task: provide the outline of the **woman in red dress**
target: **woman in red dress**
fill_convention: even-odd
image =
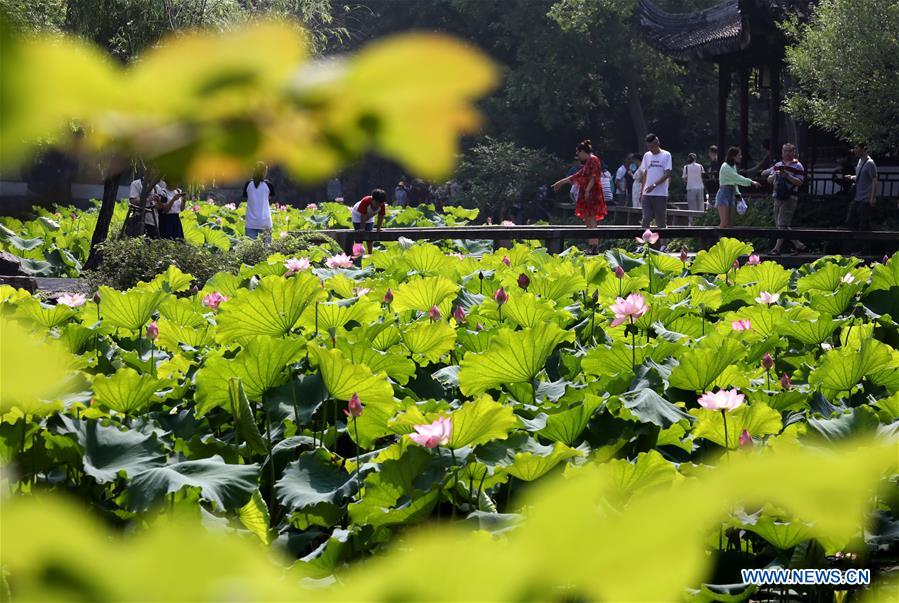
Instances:
[[[575,215],[584,220],[588,229],[596,226],[598,221],[603,220],[608,213],[602,190],[601,181],[602,168],[600,158],[593,154],[592,142],[588,138],[577,145],[577,157],[584,165],[578,172],[556,182],[553,186],[555,191],[565,184],[576,184],[578,188],[578,196],[575,208]],[[598,248],[598,239],[589,239],[588,243],[592,252]]]

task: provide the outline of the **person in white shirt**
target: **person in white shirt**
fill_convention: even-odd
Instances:
[[[631,196],[632,206],[640,209],[642,200],[642,190],[645,177],[645,171],[641,165],[635,171],[633,175],[633,181],[631,189]]]
[[[628,190],[627,181],[628,171],[627,164],[629,159],[627,156],[619,167],[616,172],[614,181],[615,185],[614,197],[614,201],[616,205],[624,206],[628,205]]]
[[[642,228],[649,228],[654,218],[659,228],[665,228],[667,224],[667,215],[668,189],[672,166],[672,158],[669,152],[661,149],[659,138],[654,134],[647,134],[646,139],[648,150],[644,155],[641,166],[644,170],[645,180],[642,192]]]
[[[270,206],[271,199],[275,197],[275,189],[272,183],[266,179],[267,173],[267,165],[263,162],[257,162],[253,178],[246,183],[244,190],[244,197],[247,203],[246,216],[246,236],[252,239],[256,239],[261,235],[266,243],[270,243],[271,239],[272,222]]]
[[[166,184],[157,171],[152,168],[147,168],[143,178],[132,181],[129,192],[129,201],[133,208],[141,208],[141,197],[144,187],[153,184],[153,189],[147,194],[144,204],[144,235],[153,238],[159,238],[160,234],[159,227],[159,215],[158,211],[163,202],[168,199]]]
[[[179,215],[183,209],[185,194],[181,189],[175,189],[168,192],[168,200],[159,207],[159,228],[161,238],[167,239],[184,240],[184,235],[183,228]]]
[[[683,179],[685,183],[686,191],[686,198],[689,210],[698,211],[704,211],[705,199],[705,188],[703,179],[704,169],[702,165],[698,163],[696,153],[689,153],[687,163],[683,168]],[[692,226],[692,217],[689,222]]]

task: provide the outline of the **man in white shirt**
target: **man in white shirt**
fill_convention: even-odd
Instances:
[[[627,178],[628,170],[627,166],[628,158],[625,158],[622,164],[617,170],[615,176],[615,190],[614,195],[616,205],[624,206],[628,205],[628,191]]]
[[[151,191],[147,194],[144,204],[144,234],[152,238],[160,238],[158,206],[168,200],[166,184],[160,177],[158,173],[148,167],[143,178],[132,181],[129,191],[129,201],[132,207],[141,208],[141,197],[144,186],[149,186],[155,182]]]
[[[256,239],[261,235],[266,243],[271,243],[272,221],[270,207],[270,200],[275,197],[275,189],[272,183],[266,179],[267,173],[267,165],[263,162],[257,162],[253,178],[246,183],[244,190],[244,197],[247,201],[246,218],[246,236],[252,239]]]
[[[667,225],[667,209],[669,181],[672,168],[672,158],[670,153],[660,148],[659,138],[653,133],[646,135],[646,142],[649,150],[644,154],[641,166],[645,173],[641,204],[642,208],[642,228],[649,228],[653,219],[655,219],[657,227],[664,229]]]

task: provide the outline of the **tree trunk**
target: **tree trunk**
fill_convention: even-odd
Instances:
[[[634,148],[636,152],[642,151],[645,144],[645,137],[648,132],[637,80],[632,70],[628,69],[624,71],[624,78],[627,89],[627,97],[628,107],[634,130],[636,144]]]
[[[98,246],[107,239],[110,225],[112,220],[118,195],[118,186],[121,172],[110,175],[104,181],[104,191],[100,210],[97,222],[92,236],[89,256],[84,266],[85,269],[93,269],[97,267],[101,259]]]

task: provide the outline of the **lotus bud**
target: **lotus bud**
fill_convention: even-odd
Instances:
[[[762,365],[764,369],[769,370],[774,367],[774,361],[772,357],[769,352],[765,352],[762,358]]]
[[[623,278],[625,274],[625,270],[620,265],[616,267],[615,271],[615,275],[618,279],[622,279]]]
[[[151,321],[146,328],[146,334],[148,339],[153,340],[157,339],[159,332],[158,326],[155,321]]]
[[[885,254],[882,259],[882,263],[885,264],[887,264],[889,260],[889,256]]]
[[[793,383],[785,372],[780,379],[780,384],[784,390],[789,390],[793,388]]]
[[[530,278],[523,272],[518,278],[518,286],[526,291],[530,283]]]
[[[384,304],[389,306],[392,302],[394,298],[394,294],[390,288],[388,288],[383,298],[383,302]]]
[[[439,308],[434,304],[430,309],[428,313],[429,318],[433,321],[437,321],[441,319],[442,315]]]
[[[456,322],[456,323],[461,324],[465,322],[466,318],[466,314],[461,306],[457,306],[454,310],[452,315]]]
[[[686,263],[688,259],[688,253],[686,247],[681,250],[680,256],[680,260],[684,263]]]
[[[734,260],[733,266],[732,266],[734,270],[736,270],[740,268],[740,265],[739,260]]]
[[[511,264],[511,262],[508,256],[503,256],[502,261],[502,263],[506,265],[506,266],[510,266]]]
[[[598,290],[599,289],[595,290],[591,297],[592,301],[594,305],[598,304],[599,296]]]
[[[739,439],[739,445],[744,448],[753,448],[755,444],[753,439],[750,433],[745,429],[743,429],[740,434]]]
[[[507,294],[501,286],[494,294],[493,298],[498,305],[502,305],[506,303],[509,298]]]
[[[347,408],[343,410],[344,414],[348,417],[356,418],[361,416],[363,413],[363,407],[357,393],[354,393],[348,402]]]
[[[99,304],[101,303],[101,298],[99,292],[96,292],[92,298],[94,303]]]
[[[484,331],[485,329],[484,325],[480,323],[477,323],[475,329],[477,331]]]

